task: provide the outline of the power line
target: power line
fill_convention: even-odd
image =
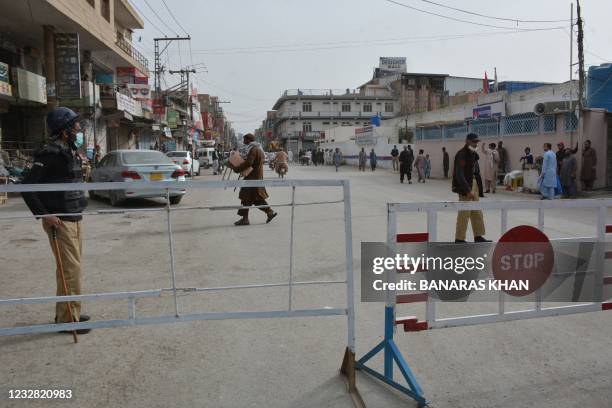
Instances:
[[[551,20],[526,20],[514,18],[508,18],[492,16],[457,8],[442,4],[433,1],[427,0],[420,0],[420,1],[441,7],[449,9],[463,13],[481,17],[486,18],[498,20],[514,22],[519,23],[552,23],[567,22],[571,19]]]
[[[161,0],[164,5],[166,9],[174,21],[184,32],[186,34],[189,36],[188,32],[185,29],[176,18],[169,7],[168,6],[165,0]]]
[[[512,27],[504,26],[500,26],[476,22],[457,18],[417,8],[413,6],[398,2],[394,0],[384,0],[390,3],[413,10],[419,12],[426,14],[435,16],[449,20],[480,26],[501,29],[512,29]],[[548,28],[536,28],[528,29],[531,31],[544,31],[552,29],[558,29],[563,27],[552,27]],[[522,29],[516,29],[520,31],[525,31]]]
[[[280,46],[242,47],[237,48],[211,49],[193,50],[193,53],[198,54],[220,55],[229,54],[238,54],[245,53],[249,54],[258,53],[292,52],[307,51],[326,50],[348,48],[356,48],[376,45],[380,46],[401,44],[462,39],[466,38],[475,37],[482,38],[500,35],[515,34],[520,34],[533,31],[543,31],[539,29],[535,30],[526,29],[522,30],[514,30],[503,32],[493,32],[464,34],[424,37],[409,37],[401,39],[388,39],[323,43],[301,46],[295,45],[291,49],[292,45]],[[552,28],[547,31],[557,30],[561,28]],[[336,45],[325,46],[328,44],[338,44]]]
[[[145,3],[154,14],[157,18],[160,21],[168,28],[170,32],[174,32],[174,33],[177,37],[178,35],[175,30],[171,27],[164,21],[150,4],[148,1],[149,0],[143,0]]]
[[[144,19],[151,24],[151,26],[155,28],[160,34],[165,35],[166,35],[163,31],[148,18],[139,8],[135,3],[136,2],[133,2],[131,3],[140,15],[143,16]]]

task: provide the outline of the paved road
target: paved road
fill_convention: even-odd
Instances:
[[[346,323],[342,317],[215,321],[142,327],[95,330],[74,346],[69,336],[53,334],[0,338],[0,368],[1,406],[44,406],[47,402],[6,401],[7,388],[72,388],[75,395],[74,401],[53,405],[76,407],[352,407],[338,371],[346,341]],[[412,333],[398,332],[397,342],[434,407],[608,407],[612,398],[610,379],[612,372],[612,313],[596,313]],[[279,217],[266,226],[263,212],[253,211],[250,227],[233,227],[234,211],[180,211],[174,217],[178,285],[183,287],[275,282],[287,280],[290,210],[278,207]],[[84,242],[84,291],[89,292],[132,290],[169,287],[167,240],[162,212],[92,216],[86,222]],[[386,202],[455,200],[447,182],[435,181],[422,185],[400,185],[397,176],[385,171],[360,173],[349,167],[337,174],[328,167],[291,167],[290,178],[350,178],[352,191],[355,275],[359,274],[360,241],[384,241],[386,234]],[[54,294],[53,263],[47,241],[36,221],[0,221],[0,298]],[[295,280],[342,279],[344,271],[344,237],[341,204],[297,207],[296,211]],[[271,310],[287,306],[287,290],[275,288],[182,296],[179,303],[183,312],[208,311]],[[587,210],[547,212],[546,231],[550,236],[592,236],[597,216]],[[383,332],[383,305],[360,303],[357,298],[357,348],[359,356],[381,340]],[[294,291],[294,307],[343,306],[345,291],[339,286],[299,288]],[[357,376],[361,391],[369,407],[403,407],[415,404],[364,375]],[[38,305],[0,310],[1,326],[49,322],[53,317],[52,306]],[[192,190],[178,207],[236,204],[236,193],[231,190]],[[126,318],[125,302],[88,303],[84,309],[98,319]],[[297,189],[297,202],[337,200],[341,192],[332,188]],[[171,297],[139,301],[139,316],[173,312]],[[425,217],[412,215],[400,219],[400,232],[425,230]],[[439,239],[453,239],[454,214],[440,215]],[[509,226],[538,223],[534,212],[510,212]],[[499,238],[499,214],[487,213],[488,238]],[[272,204],[290,202],[290,189],[270,190]],[[14,199],[0,209],[0,215],[25,211],[20,200]],[[127,205],[131,208],[162,208],[162,201],[139,201]],[[400,313],[424,315],[423,305],[403,306]],[[487,200],[536,199],[523,196],[499,194]],[[90,208],[109,208],[106,202],[93,202]],[[209,174],[198,179],[218,179]]]

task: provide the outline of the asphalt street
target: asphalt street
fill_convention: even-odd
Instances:
[[[346,317],[336,317],[210,321],[94,330],[73,344],[70,335],[46,334],[0,337],[0,407],[52,406],[81,407],[353,407],[338,371],[347,339]],[[398,330],[395,339],[433,407],[609,407],[612,400],[612,348],[612,313],[591,313],[408,333]],[[290,207],[278,207],[279,216],[267,225],[264,213],[252,209],[250,226],[234,227],[235,211],[185,210],[191,206],[237,205],[237,193],[230,188],[190,190],[172,214],[178,287],[203,287],[284,282],[288,280]],[[171,286],[165,214],[161,211],[89,216],[84,222],[83,290],[89,293],[167,288]],[[425,184],[399,184],[399,176],[385,170],[361,173],[351,167],[342,167],[337,174],[331,167],[291,166],[287,178],[308,179],[349,179],[351,184],[357,352],[361,356],[383,338],[383,304],[363,303],[359,300],[360,242],[386,241],[387,202],[455,201],[449,181],[433,180]],[[48,242],[37,220],[0,220],[0,299],[53,295],[55,291],[54,264]],[[343,204],[302,205],[295,209],[295,253],[294,280],[342,280],[345,274]],[[286,309],[289,296],[286,287],[183,294],[178,298],[181,313]],[[545,233],[551,237],[594,236],[597,213],[592,210],[571,209],[546,212]],[[345,306],[346,292],[342,285],[305,286],[294,289],[293,307],[300,308]],[[417,404],[362,373],[357,375],[359,389],[369,407],[411,407]],[[0,326],[51,323],[55,312],[52,304],[0,308]],[[9,401],[8,389],[72,389],[74,396],[70,401]],[[127,318],[128,309],[126,301],[87,302],[82,309],[94,319]],[[139,300],[137,307],[138,316],[170,314],[175,310],[170,296]],[[297,188],[296,201],[300,203],[340,200],[340,188]],[[401,216],[398,232],[425,232],[424,213]],[[454,240],[455,213],[444,213],[439,215],[438,240]],[[537,226],[537,211],[509,211],[508,227],[524,224]],[[488,239],[500,238],[500,211],[485,213]],[[21,198],[13,198],[0,208],[0,216],[27,213]],[[290,203],[290,188],[269,188],[271,206]],[[164,209],[163,200],[139,200],[125,204],[125,208]],[[535,200],[539,197],[501,192],[485,200]],[[397,313],[424,316],[424,304],[400,305]],[[110,209],[107,201],[91,201],[90,209]],[[208,170],[196,180],[220,180]],[[460,316],[460,306],[442,310]],[[371,365],[380,368],[383,361],[377,360]],[[275,175],[266,169],[267,179]]]

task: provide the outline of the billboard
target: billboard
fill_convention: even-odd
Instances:
[[[505,116],[506,115],[505,108],[505,103],[502,101],[484,105],[480,105],[474,108],[473,107],[472,119],[487,119]]]
[[[380,57],[379,62],[379,69],[387,71],[400,72],[404,73],[407,72],[407,65],[405,57]]]

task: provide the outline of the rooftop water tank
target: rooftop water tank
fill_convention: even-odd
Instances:
[[[588,71],[587,84],[587,107],[592,108],[602,108],[612,112],[612,63],[607,63],[599,66],[591,66]]]

